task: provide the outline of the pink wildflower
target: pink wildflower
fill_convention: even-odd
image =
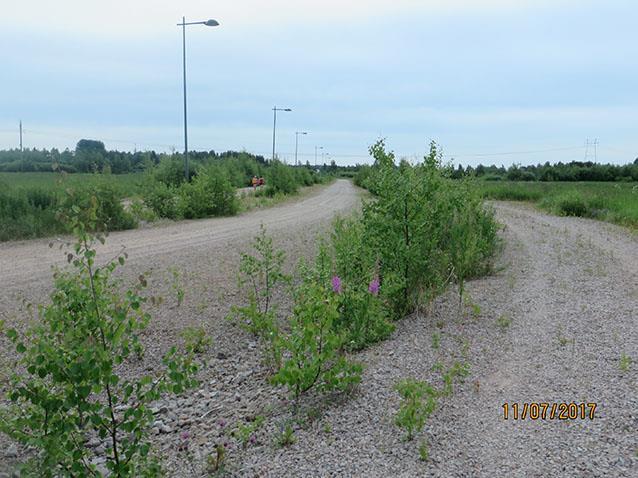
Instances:
[[[372,295],[377,296],[379,291],[380,284],[379,283],[379,278],[375,278],[370,282],[368,290]]]
[[[338,276],[333,276],[332,281],[332,287],[334,292],[338,294],[340,294],[342,289],[341,280]]]

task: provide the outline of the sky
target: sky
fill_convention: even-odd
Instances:
[[[340,165],[371,162],[367,148],[381,137],[398,156],[419,161],[433,139],[442,147],[445,160],[458,164],[530,164],[588,159],[621,164],[638,158],[638,63],[636,59],[638,3],[632,0],[472,0],[309,0],[223,0],[211,1],[118,0],[23,0],[3,5],[3,27],[0,31],[0,150],[19,146],[18,122],[22,119],[24,147],[72,149],[80,138],[103,140],[108,149],[183,151],[182,30],[177,25],[185,15],[188,22],[216,19],[221,26],[190,25],[186,30],[189,149],[202,150],[244,150],[270,157],[272,149],[273,106],[293,109],[277,116],[277,155],[293,163],[296,131],[308,131],[299,137],[299,160],[313,163],[317,147],[319,162],[333,160]],[[584,146],[597,140],[596,149]]]

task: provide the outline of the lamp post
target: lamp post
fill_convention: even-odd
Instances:
[[[276,124],[277,112],[280,111],[286,112],[290,112],[293,110],[289,108],[279,108],[275,106],[276,107],[273,107],[274,116],[273,125],[273,131],[272,152],[272,161],[274,161],[276,152]]]
[[[315,146],[315,170],[317,167],[317,153],[318,149],[319,149],[323,150],[323,146],[320,147],[316,146]],[[322,154],[323,156],[323,151]]]
[[[210,19],[206,21],[192,22],[187,23],[184,16],[182,23],[176,25],[182,27],[183,31],[183,98],[184,120],[184,148],[185,176],[187,182],[189,179],[188,146],[187,121],[187,106],[186,83],[186,39],[185,35],[186,29],[185,27],[189,25],[202,25],[214,27],[220,25],[216,20]]]
[[[301,135],[305,135],[309,134],[306,132],[295,132],[295,166],[299,165],[298,164],[298,137],[301,133]]]

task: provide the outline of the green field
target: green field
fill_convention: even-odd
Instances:
[[[302,187],[325,182],[333,176],[317,173],[306,168],[293,168],[277,161],[264,165],[251,158],[231,158],[223,160],[193,162],[192,171],[198,170],[189,183],[183,180],[183,163],[178,159],[166,159],[145,173],[120,174],[101,174],[25,172],[14,173],[0,172],[0,241],[43,237],[69,232],[69,217],[83,212],[87,215],[95,203],[94,227],[109,231],[135,228],[141,221],[148,222],[161,218],[177,220],[232,215],[250,208],[271,206],[294,194]],[[237,197],[235,189],[250,184],[250,178],[257,175],[266,177],[266,186],[258,197],[250,195]]]
[[[480,180],[475,183],[486,199],[503,200],[528,201],[533,203],[542,209],[557,215],[587,217],[606,221],[638,229],[638,183],[634,182],[517,182],[503,181],[493,182]]]
[[[94,185],[107,183],[116,188],[121,195],[127,197],[136,195],[139,190],[139,184],[143,177],[143,173],[137,173],[116,175],[73,173],[75,174],[39,172],[16,173],[5,172],[0,172],[0,187],[3,191],[18,189],[38,189],[49,192],[59,193],[63,193],[64,189],[71,187]]]
[[[135,218],[124,213],[120,205],[121,198],[135,196],[139,193],[142,174],[113,175],[95,174],[33,173],[0,173],[0,241],[34,238],[66,232],[66,228],[55,215],[61,209],[69,210],[73,202],[82,209],[88,208],[90,195],[95,193],[106,206],[102,219],[113,229],[126,229],[135,227]],[[75,192],[73,198],[67,195],[68,190]]]

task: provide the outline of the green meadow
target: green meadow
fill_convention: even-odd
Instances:
[[[638,229],[638,182],[553,182],[485,181],[478,180],[476,184],[484,198],[495,200],[528,201],[533,203],[544,210],[556,215],[586,217],[602,220]]]

